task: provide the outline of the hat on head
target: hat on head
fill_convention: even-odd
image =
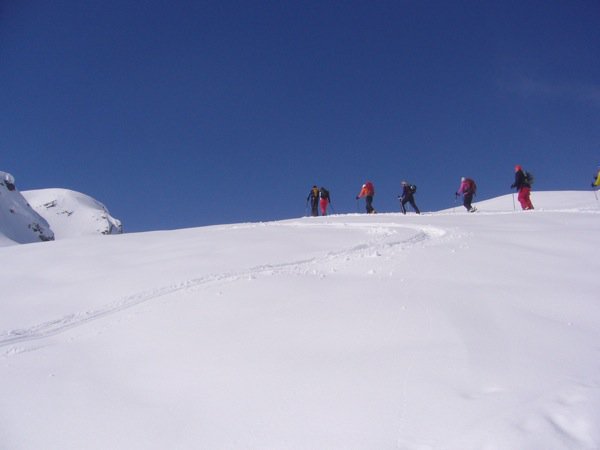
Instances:
[[[522,166],[520,165],[516,165],[515,168],[515,172],[520,171],[522,170]]]
[[[402,180],[401,185],[407,185],[408,184],[407,181],[403,181]]]
[[[467,179],[464,177],[465,176],[461,177],[461,181],[465,181]]]

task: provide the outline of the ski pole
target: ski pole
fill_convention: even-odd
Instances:
[[[337,214],[335,212],[335,210],[331,202],[329,202],[329,206],[333,214]]]
[[[513,211],[517,210],[516,209],[515,202],[514,194],[515,195],[513,191],[512,195],[513,207]]]

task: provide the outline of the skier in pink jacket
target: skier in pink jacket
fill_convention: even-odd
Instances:
[[[475,196],[477,187],[475,181],[469,178],[463,177],[461,179],[461,183],[458,190],[455,192],[456,197],[463,196],[463,204],[468,212],[475,212],[476,208],[472,205],[473,197]]]

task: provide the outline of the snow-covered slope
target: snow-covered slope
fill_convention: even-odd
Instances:
[[[532,202],[537,210],[551,211],[555,210],[568,211],[598,211],[600,207],[599,201],[593,191],[589,191],[564,191],[559,194],[555,192],[537,191],[532,191],[531,196]],[[492,199],[474,202],[481,211],[495,212],[521,210],[516,194],[513,195],[506,195]]]
[[[0,171],[0,246],[13,245],[16,243],[30,243],[50,240],[54,239],[54,235],[45,219],[35,212],[28,204],[26,200],[16,187],[14,177],[10,174],[6,172]]]
[[[0,305],[0,449],[188,449],[205,448],[469,450],[474,449],[600,449],[600,316],[599,285],[600,212],[592,193],[545,192],[534,195],[535,211],[513,211],[511,197],[479,202],[477,215],[455,210],[418,216],[413,214],[346,215],[113,236],[109,238],[85,237],[37,245],[0,248],[0,258],[12,262],[0,271],[3,300]]]
[[[47,220],[55,234],[56,239],[60,239],[99,234],[118,234],[124,232],[121,222],[110,215],[106,207],[101,203],[89,196],[72,190],[54,188],[37,190],[23,191],[23,195],[34,209]]]

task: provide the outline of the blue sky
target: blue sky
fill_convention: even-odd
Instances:
[[[452,206],[461,175],[476,178],[481,199],[509,193],[515,163],[535,173],[537,190],[587,189],[600,159],[600,9],[598,0],[540,1],[216,1],[148,0],[58,1],[28,0],[0,4],[0,169],[14,174],[20,190],[61,187],[83,192],[105,203],[129,232],[296,217],[305,214],[306,197],[312,184],[328,186],[336,212],[357,212],[355,197],[363,181],[372,180],[376,188],[375,207],[381,212],[399,212],[397,197],[402,179],[418,184],[417,203],[424,212]]]

